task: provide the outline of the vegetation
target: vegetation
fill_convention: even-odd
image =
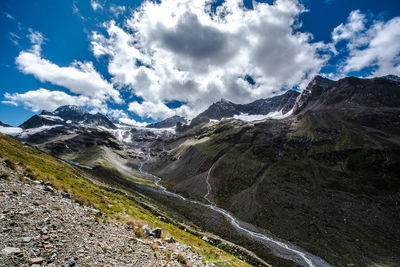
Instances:
[[[41,180],[52,185],[55,188],[71,194],[74,200],[83,205],[91,206],[99,210],[110,218],[123,220],[127,221],[129,225],[135,225],[134,233],[140,237],[141,225],[144,223],[148,224],[151,228],[160,227],[165,235],[172,236],[178,241],[191,246],[193,250],[203,256],[206,261],[215,260],[215,255],[220,259],[229,259],[233,256],[209,244],[198,237],[181,229],[174,225],[162,221],[136,201],[132,197],[119,193],[115,189],[110,188],[98,181],[94,175],[70,165],[47,154],[42,152],[35,148],[24,144],[9,137],[0,134],[0,154],[8,157],[7,165],[12,166],[19,172],[23,172],[24,175],[36,180]],[[240,262],[240,266],[251,266],[244,262]]]

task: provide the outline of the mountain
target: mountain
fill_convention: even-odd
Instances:
[[[400,77],[396,75],[388,75],[380,77],[381,78],[394,81],[396,82],[400,82]]]
[[[308,110],[339,109],[369,107],[400,107],[400,89],[399,82],[383,78],[361,79],[354,77],[347,77],[336,82],[317,76],[302,93],[297,100],[293,110],[294,114],[303,113]]]
[[[0,121],[0,126],[7,127],[11,127],[11,126]]]
[[[174,115],[176,116],[171,117],[159,122],[151,124],[146,127],[151,128],[168,128],[175,127],[179,121],[180,124],[181,123],[185,124],[187,121],[186,119],[180,116]]]
[[[291,89],[284,93],[284,94],[264,99],[260,99],[248,104],[236,104],[232,102],[222,99],[217,102],[212,104],[208,109],[201,113],[192,120],[190,126],[191,127],[205,123],[211,120],[219,120],[223,118],[229,118],[233,117],[242,113],[250,115],[266,115],[272,112],[281,112],[284,114],[289,112],[292,108],[296,100],[296,98],[300,93]]]
[[[182,216],[192,224],[246,248],[260,258],[277,266],[292,266],[287,261],[273,255],[285,255],[286,251],[281,252],[265,245],[259,239],[246,236],[230,223],[230,215],[221,216],[220,207],[258,233],[270,233],[324,259],[334,266],[370,266],[379,265],[396,266],[400,260],[400,232],[397,226],[400,222],[398,210],[400,186],[400,83],[386,78],[360,79],[351,76],[335,82],[317,75],[302,93],[290,90],[279,96],[257,100],[248,104],[238,104],[222,99],[197,116],[189,126],[183,124],[178,116],[165,123],[176,123],[177,133],[163,129],[120,126],[112,129],[104,115],[92,115],[75,106],[64,106],[53,112],[43,112],[24,123],[24,130],[14,127],[19,133],[16,138],[100,177],[103,182],[134,190],[156,202],[153,206],[165,208],[173,214]],[[219,119],[271,113],[288,114],[285,119],[262,120],[255,122],[243,120],[221,120]],[[194,203],[213,204],[211,210]],[[164,185],[165,189],[155,190],[153,180],[157,186]],[[175,193],[196,201],[185,201]],[[157,176],[146,176],[144,169]],[[220,120],[211,124],[203,123],[211,120]]]
[[[344,266],[353,264],[357,266],[381,265],[396,266],[400,261],[400,231],[397,226],[400,222],[397,203],[400,203],[400,112],[400,83],[383,78],[363,79],[348,77],[335,82],[317,75],[295,100],[293,115],[283,120],[267,120],[255,123],[238,120],[225,120],[188,131],[163,145],[157,144],[153,149],[164,149],[148,165],[152,173],[161,177],[164,186],[170,190],[196,200],[215,205],[229,211],[243,221],[264,229],[321,257],[334,266]],[[221,101],[205,112],[203,118],[219,115],[221,110],[229,114],[238,112],[236,104]],[[262,256],[265,249],[252,246],[252,251]]]
[[[47,126],[56,125],[64,125],[87,126],[101,126],[112,129],[116,129],[117,128],[111,120],[106,116],[99,113],[95,114],[91,114],[85,111],[81,108],[77,106],[71,105],[65,105],[67,106],[62,106],[56,109],[54,112],[44,111],[39,115],[35,115],[19,126],[22,128],[27,129],[36,128],[47,125]]]

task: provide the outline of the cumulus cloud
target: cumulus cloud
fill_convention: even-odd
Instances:
[[[69,95],[64,92],[60,91],[51,91],[43,88],[39,88],[41,89],[29,91],[25,93],[15,93],[11,94],[7,93],[4,94],[5,101],[2,101],[2,103],[11,104],[17,106],[20,104],[30,109],[34,112],[37,112],[41,110],[46,110],[51,111],[62,105],[70,105],[89,106],[97,103],[89,103],[91,102],[89,98],[84,96],[73,96]]]
[[[41,57],[41,46],[44,39],[41,33],[31,31],[29,37],[33,45],[32,49],[25,51],[21,51],[15,61],[19,70],[24,73],[33,75],[42,82],[49,82],[55,85],[64,87],[74,93],[90,97],[99,99],[104,101],[109,98],[113,99],[116,103],[122,103],[118,90],[114,89],[113,85],[103,78],[95,69],[92,62],[85,62],[75,61],[69,66],[61,67]]]
[[[341,23],[340,25],[336,27],[332,33],[332,38],[334,42],[335,43],[336,43],[342,40],[347,40],[352,39],[353,41],[357,34],[364,30],[365,28],[366,19],[365,15],[360,12],[360,10],[356,10],[351,12],[348,18],[346,24]]]
[[[298,22],[299,15],[306,10],[297,0],[277,0],[272,4],[253,2],[254,9],[247,9],[239,0],[226,0],[213,11],[211,0],[185,0],[181,1],[165,0],[160,2],[156,1],[145,1],[122,26],[111,21],[106,24],[107,35],[93,31],[91,41],[92,51],[96,57],[109,56],[108,71],[113,76],[112,81],[118,87],[130,87],[136,95],[143,98],[144,102],[140,104],[136,102],[131,104],[129,110],[145,117],[162,118],[176,114],[192,117],[212,103],[223,97],[239,103],[248,102],[258,98],[271,96],[282,88],[290,88],[297,85],[304,86],[310,78],[318,73],[329,57],[330,46],[320,42],[313,42],[311,34],[293,30]],[[180,101],[186,103],[178,109],[170,109],[165,104],[170,101]],[[246,75],[251,76],[256,84],[250,84],[245,80]]]
[[[52,111],[61,106],[66,105],[75,105],[87,108],[91,114],[99,113],[98,112],[116,119],[123,118],[129,118],[125,111],[118,109],[110,109],[106,103],[98,99],[80,95],[76,96],[70,95],[62,91],[50,90],[43,88],[39,88],[41,89],[28,91],[24,93],[5,93],[2,103],[17,106],[21,105],[34,112],[38,112],[42,110]]]
[[[168,108],[165,104],[161,103],[155,103],[146,101],[142,103],[134,102],[130,103],[129,106],[128,110],[140,116],[141,117],[147,118],[151,117],[155,119],[164,118],[168,117],[173,116],[174,112]]]
[[[343,40],[347,42],[348,55],[341,67],[341,72],[346,73],[353,71],[360,71],[366,68],[373,68],[372,76],[379,76],[389,74],[400,74],[400,17],[396,17],[386,22],[379,20],[373,21],[369,27],[366,26],[367,22],[364,15],[357,10],[350,13],[347,23],[339,25],[333,32],[332,36],[334,41],[338,41]]]
[[[138,122],[135,120],[128,118],[120,118],[119,121],[124,124],[130,125],[131,126],[144,127],[148,125],[148,123],[144,122]]]

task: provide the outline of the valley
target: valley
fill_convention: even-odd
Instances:
[[[42,112],[18,127],[1,126],[2,131],[57,158],[69,163],[92,182],[113,191],[127,194],[153,212],[159,213],[174,225],[184,225],[184,229],[212,245],[231,253],[254,265],[291,266],[396,266],[400,261],[399,203],[400,199],[400,82],[385,78],[363,79],[349,77],[335,82],[317,75],[302,93],[290,90],[283,94],[267,99],[261,99],[249,104],[236,104],[226,100],[219,101],[190,121],[176,117],[148,128],[121,125],[100,114],[90,114],[74,106],[64,106],[53,112]],[[3,149],[2,155],[7,156],[10,152]]]

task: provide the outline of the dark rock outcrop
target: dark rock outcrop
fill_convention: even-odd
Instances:
[[[297,97],[299,94],[299,92],[293,90],[289,90],[281,95],[275,96],[270,98],[262,99],[257,100],[248,104],[236,104],[232,102],[228,101],[224,99],[213,104],[206,110],[193,119],[190,125],[192,127],[204,123],[208,122],[212,119],[219,120],[223,118],[230,118],[234,116],[243,113],[251,115],[265,115],[271,112],[281,111],[284,114],[288,112],[292,109]]]
[[[159,122],[148,125],[147,127],[152,128],[167,128],[174,127],[176,126],[178,122],[183,123],[183,124],[187,122],[188,121],[184,118],[180,116],[174,115],[176,116],[171,117]]]
[[[21,128],[26,129],[37,128],[41,126],[48,125],[48,126],[55,125],[64,125],[87,126],[101,126],[112,129],[116,129],[116,127],[109,117],[106,116],[99,113],[95,114],[91,114],[87,112],[78,106],[70,105],[58,107],[54,112],[44,111],[40,115],[35,115],[20,125]]]

